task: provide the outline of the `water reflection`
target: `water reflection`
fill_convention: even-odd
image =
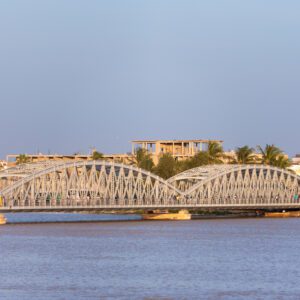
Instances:
[[[6,213],[5,216],[7,219],[8,223],[24,223],[47,222],[84,222],[107,221],[122,221],[139,220],[142,218],[138,215],[124,214],[125,215],[119,214],[94,214],[72,213]]]

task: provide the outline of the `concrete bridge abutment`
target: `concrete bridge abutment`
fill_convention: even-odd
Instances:
[[[6,224],[6,219],[4,215],[2,214],[0,214],[0,225],[2,225]]]

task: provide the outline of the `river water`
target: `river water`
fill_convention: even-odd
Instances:
[[[300,299],[300,219],[270,219],[255,218],[247,219],[201,220],[169,222],[149,221],[82,223],[15,224],[0,226],[0,252],[1,258],[0,299],[152,299]],[[44,220],[50,221],[75,220],[69,215],[60,214],[46,215],[13,215],[7,215],[9,221],[15,222],[21,218],[22,222]],[[128,218],[125,216],[112,216],[116,219]],[[82,216],[95,220],[95,216]],[[108,216],[98,217],[108,220]],[[76,215],[79,220],[83,217]]]

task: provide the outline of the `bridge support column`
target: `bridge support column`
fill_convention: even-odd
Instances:
[[[187,211],[189,210],[183,210],[183,209],[176,213],[170,213],[167,211],[165,211],[155,210],[150,213],[142,214],[142,219],[147,220],[190,220],[191,218],[191,214]]]
[[[6,224],[6,219],[3,214],[0,214],[0,225],[2,225]]]

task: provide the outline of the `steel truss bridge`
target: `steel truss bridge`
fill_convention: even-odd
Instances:
[[[264,165],[215,165],[191,169],[166,180],[144,170],[131,166],[103,161],[75,161],[71,162],[48,162],[20,165],[0,172],[0,211],[47,211],[102,210],[172,208],[200,209],[205,208],[228,209],[271,209],[300,208],[300,177],[288,171]]]

